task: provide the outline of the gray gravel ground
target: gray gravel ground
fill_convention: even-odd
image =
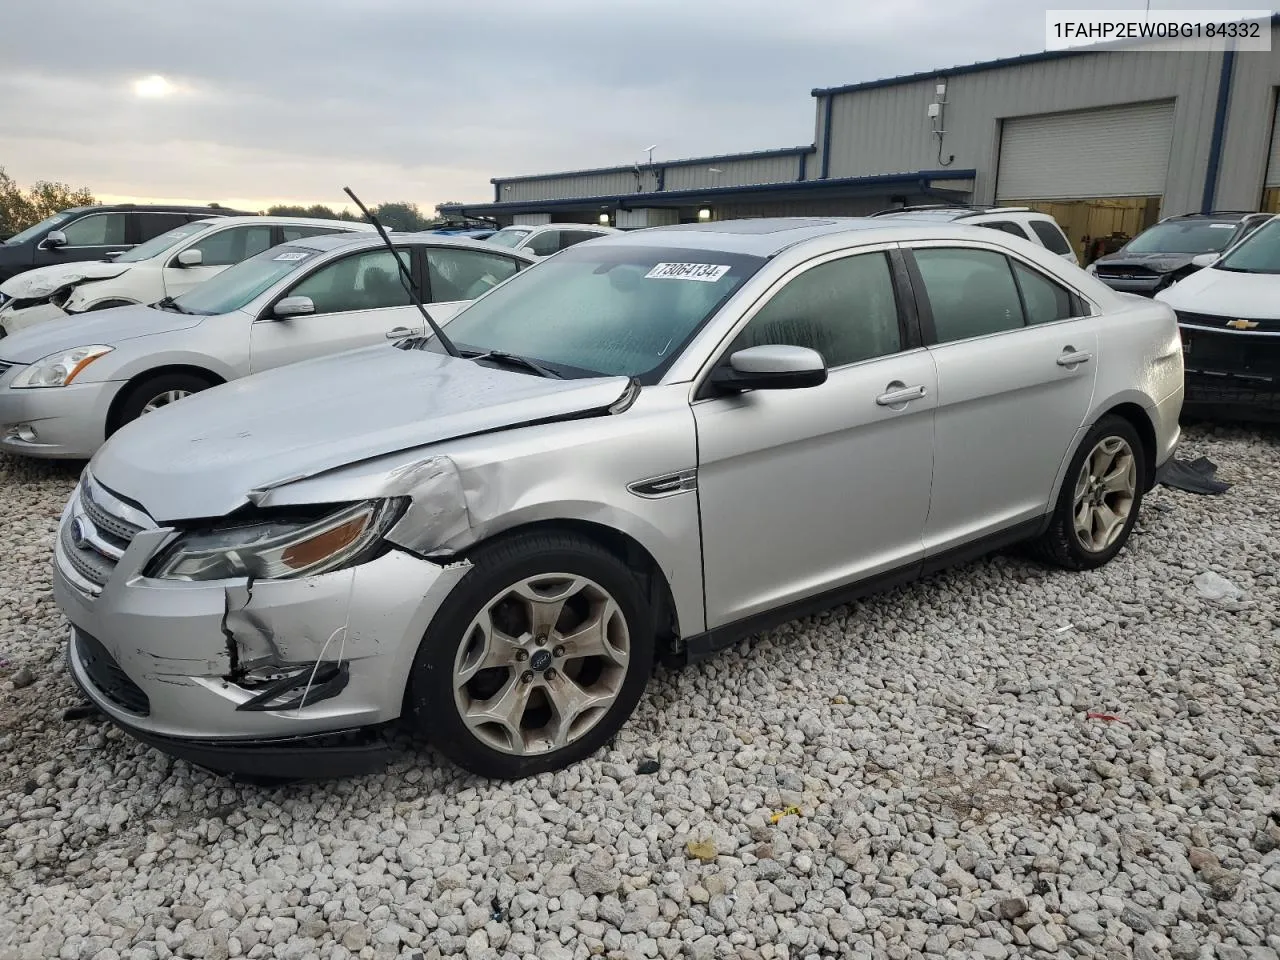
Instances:
[[[1015,556],[985,560],[845,610],[788,625],[706,665],[660,677],[613,750],[567,772],[513,785],[490,785],[442,767],[428,754],[407,749],[384,776],[271,790],[234,785],[140,747],[101,723],[60,719],[75,699],[59,658],[64,623],[51,602],[47,570],[56,516],[75,478],[72,469],[0,459],[5,523],[0,539],[0,651],[11,660],[0,688],[0,957],[262,957],[671,958],[868,956],[1269,958],[1280,950],[1280,701],[1277,697],[1280,433],[1189,430],[1183,455],[1208,454],[1237,486],[1220,499],[1161,490],[1152,496],[1130,550],[1105,570],[1079,576],[1046,570]],[[1243,589],[1235,601],[1201,600],[1190,581],[1212,569]],[[644,759],[660,761],[658,773],[637,774]]]

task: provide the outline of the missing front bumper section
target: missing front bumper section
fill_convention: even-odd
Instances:
[[[344,690],[350,681],[349,663],[321,662],[292,667],[287,675],[270,682],[253,698],[238,705],[235,710],[249,712],[282,711],[297,709],[334,697]]]

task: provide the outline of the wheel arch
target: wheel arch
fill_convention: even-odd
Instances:
[[[678,612],[671,584],[661,565],[650,550],[636,537],[615,527],[594,521],[575,518],[548,518],[526,521],[503,529],[472,543],[462,553],[463,557],[481,547],[530,533],[555,531],[569,533],[590,541],[622,558],[627,565],[640,576],[647,597],[654,608],[659,654],[674,653],[681,636]]]
[[[116,391],[109,407],[105,423],[108,435],[120,426],[118,422],[121,408],[135,389],[142,383],[159,376],[174,374],[183,374],[195,376],[205,380],[213,387],[225,383],[226,379],[208,368],[193,364],[171,363],[145,370],[135,374]]]
[[[1137,432],[1141,442],[1144,467],[1144,492],[1148,492],[1155,486],[1156,460],[1158,445],[1155,426],[1146,408],[1131,400],[1125,400],[1104,408],[1094,421],[1095,424],[1104,417],[1110,415],[1116,416],[1128,422]]]

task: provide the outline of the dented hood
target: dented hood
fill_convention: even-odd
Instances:
[[[113,435],[91,460],[90,471],[105,486],[140,505],[158,522],[223,516],[248,502],[249,491],[310,476],[369,458],[454,438],[605,409],[623,396],[630,382],[623,376],[559,381],[429,352],[381,346],[295,364],[216,387],[138,419]]]
[[[51,265],[26,271],[0,284],[0,292],[16,299],[39,299],[47,297],[65,285],[81,281],[113,278],[125,273],[129,268],[128,264],[90,261]]]

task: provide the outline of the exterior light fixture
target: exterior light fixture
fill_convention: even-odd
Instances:
[[[709,208],[701,208],[698,212],[698,221],[707,221],[711,220],[712,212]]]

